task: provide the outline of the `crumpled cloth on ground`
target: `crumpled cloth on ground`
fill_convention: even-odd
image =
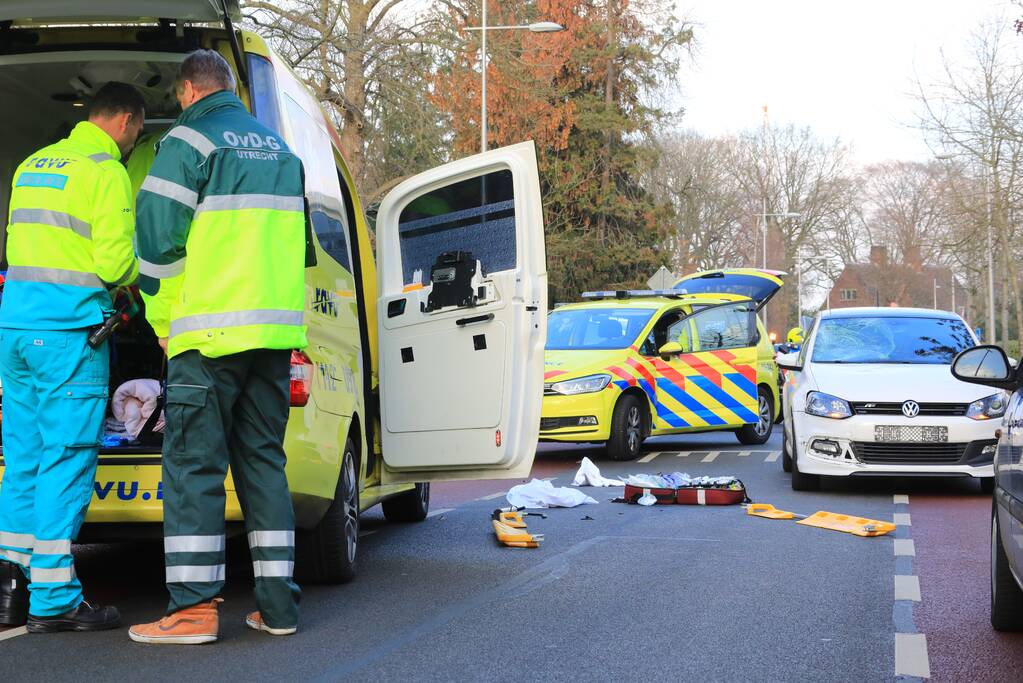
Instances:
[[[675,488],[672,484],[665,480],[665,478],[659,475],[645,474],[635,474],[629,476],[625,481],[626,484],[643,488]]]
[[[534,479],[528,483],[515,486],[509,490],[506,497],[510,505],[517,508],[574,507],[581,504],[597,504],[598,501],[575,489],[564,487],[555,487],[548,481]]]
[[[572,486],[588,486],[599,487],[622,486],[625,484],[621,480],[607,478],[602,476],[599,469],[588,457],[584,457],[581,462],[578,470],[572,482]]]
[[[666,475],[654,474],[638,474],[630,475],[624,483],[643,488],[667,488],[676,489],[686,487],[738,487],[739,481],[733,476],[721,476],[717,477],[705,476],[693,477],[686,473],[676,472]]]
[[[117,388],[111,402],[111,407],[114,418],[124,423],[127,433],[133,438],[137,438],[145,424],[156,408],[160,392],[160,384],[157,380],[149,379],[135,379],[124,383]],[[162,412],[154,428],[155,432],[162,432],[166,423]]]

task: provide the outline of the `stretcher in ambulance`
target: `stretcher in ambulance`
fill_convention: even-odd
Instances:
[[[534,148],[531,141],[456,161],[404,180],[384,198],[376,218],[376,259],[355,184],[340,153],[340,139],[312,93],[256,33],[235,29],[240,13],[238,0],[0,0],[0,87],[5,105],[0,112],[0,227],[5,230],[13,170],[35,150],[66,135],[84,116],[90,95],[111,79],[138,87],[148,104],[145,132],[160,136],[179,114],[172,88],[177,65],[189,51],[201,47],[218,50],[235,69],[240,97],[262,123],[279,133],[303,161],[318,264],[307,271],[308,348],[292,354],[292,408],[286,437],[287,469],[300,530],[297,571],[307,580],[341,581],[355,574],[359,512],[379,503],[390,520],[414,521],[426,518],[431,480],[526,477],[532,465],[539,427],[547,301],[542,211]],[[82,539],[134,538],[160,532],[162,504],[159,433],[102,447],[93,498]],[[143,315],[137,315],[111,339],[111,394],[125,381],[162,378],[165,360]],[[229,476],[227,517],[238,522],[241,514]]]

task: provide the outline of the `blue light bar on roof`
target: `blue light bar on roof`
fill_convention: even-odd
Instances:
[[[683,290],[671,289],[665,289],[663,290],[624,290],[584,292],[581,298],[598,300],[603,299],[623,299],[649,297],[665,297],[676,298],[685,293]]]

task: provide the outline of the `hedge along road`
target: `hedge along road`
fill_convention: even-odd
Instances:
[[[548,511],[548,519],[527,518],[530,530],[546,534],[541,549],[520,550],[497,547],[489,521],[491,511],[502,504],[507,482],[436,484],[433,494],[434,515],[421,524],[392,525],[376,509],[364,515],[359,577],[345,586],[306,586],[299,635],[277,639],[245,628],[242,616],[254,606],[248,590],[252,579],[244,544],[232,544],[219,644],[184,651],[178,646],[143,646],[129,642],[124,630],[97,634],[14,637],[0,643],[0,676],[51,680],[80,679],[82,675],[160,679],[211,675],[227,679],[391,680],[412,677],[431,680],[526,680],[577,677],[630,679],[658,675],[719,680],[891,680],[896,674],[896,630],[900,625],[894,585],[899,566],[893,537],[865,538],[746,516],[739,507],[631,506],[609,502],[621,489],[586,489],[600,504]],[[778,461],[779,437],[759,448],[737,447],[730,434],[653,439],[642,463],[597,462],[605,476],[680,470],[694,474],[736,475],[746,483],[754,500],[805,514],[822,509],[890,520],[900,508],[893,496],[909,484],[904,480],[843,483],[818,493],[793,493]],[[90,597],[120,605],[127,624],[147,618],[166,603],[160,543],[78,548],[79,571]],[[595,448],[542,446],[533,475],[567,485],[581,456],[600,457]],[[971,662],[975,675],[999,676],[1000,661]],[[902,652],[903,665],[921,666],[916,652]],[[915,624],[926,639],[920,604],[914,603]],[[963,640],[991,637],[981,624]],[[970,495],[976,490],[965,484],[948,495]]]

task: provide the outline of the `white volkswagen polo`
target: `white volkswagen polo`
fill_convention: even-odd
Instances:
[[[957,314],[926,309],[884,308],[850,308],[819,313],[800,352],[779,356],[779,366],[788,371],[784,392],[783,466],[795,490],[815,490],[826,476],[900,476],[911,475],[977,477],[983,490],[989,493],[993,482],[993,459],[997,441],[995,432],[1005,412],[1007,397],[1003,392],[961,382],[948,371],[957,353],[978,343],[973,332]]]

